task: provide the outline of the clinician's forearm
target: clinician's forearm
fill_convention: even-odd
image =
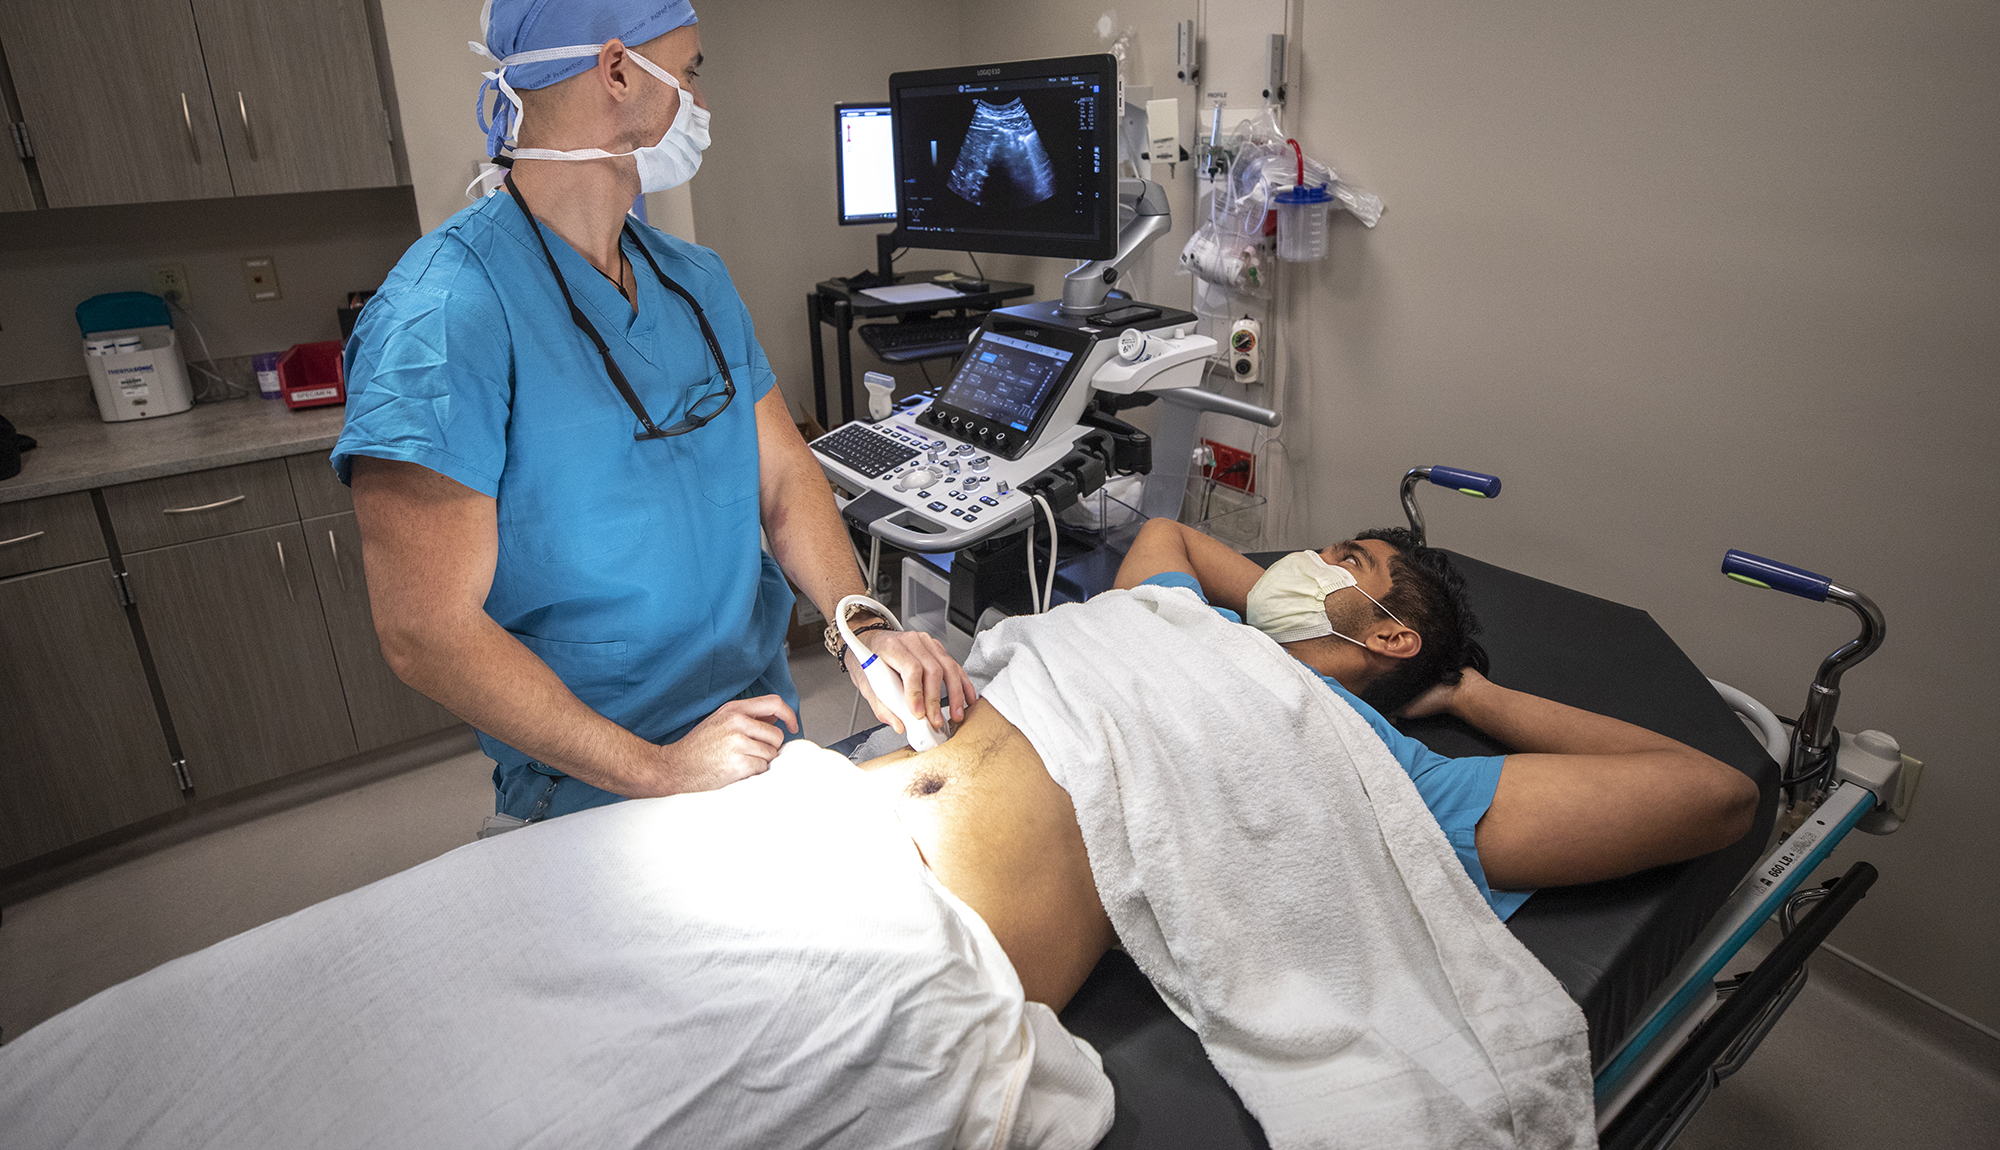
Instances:
[[[829,618],[837,602],[846,595],[866,594],[865,583],[855,563],[847,531],[824,481],[816,474],[807,482],[782,485],[764,519],[774,558],[793,584]]]
[[[1578,755],[1622,754],[1666,750],[1700,754],[1677,741],[1630,723],[1480,680],[1467,680],[1466,687],[1454,697],[1452,711],[1461,719],[1518,752]]]
[[[575,696],[552,670],[513,636],[482,613],[477,618],[399,627],[377,627],[387,658],[402,680],[483,732],[564,773],[612,793],[630,796],[657,788],[653,763],[658,749],[595,712]]]
[[[825,476],[793,423],[780,390],[774,387],[757,405],[760,477],[760,514],[773,556],[792,583],[829,618],[840,598],[868,590],[854,561],[852,546]]]

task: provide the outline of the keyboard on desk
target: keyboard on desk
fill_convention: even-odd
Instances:
[[[984,316],[950,316],[930,319],[871,324],[856,329],[864,342],[886,360],[892,362],[952,354],[962,351],[973,333],[981,327]]]
[[[861,424],[850,424],[811,442],[812,449],[870,479],[876,478],[917,455],[920,449],[900,434]]]

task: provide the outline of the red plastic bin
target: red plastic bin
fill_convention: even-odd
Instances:
[[[345,403],[345,394],[341,340],[295,344],[281,356],[277,369],[281,394],[289,409]]]

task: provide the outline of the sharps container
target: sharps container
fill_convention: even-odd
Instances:
[[[1309,262],[1323,259],[1327,256],[1329,216],[1334,197],[1326,187],[1301,187],[1280,190],[1273,198],[1277,216],[1278,257],[1285,262]]]

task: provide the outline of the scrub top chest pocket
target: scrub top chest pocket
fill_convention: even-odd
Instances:
[[[758,495],[759,455],[754,404],[744,395],[702,430],[668,441],[685,447],[693,454],[701,488],[707,500],[718,507],[733,507]],[[687,388],[686,402],[692,404],[721,384],[722,376],[718,371],[708,382]],[[748,367],[733,367],[733,374],[740,379],[751,376]]]

